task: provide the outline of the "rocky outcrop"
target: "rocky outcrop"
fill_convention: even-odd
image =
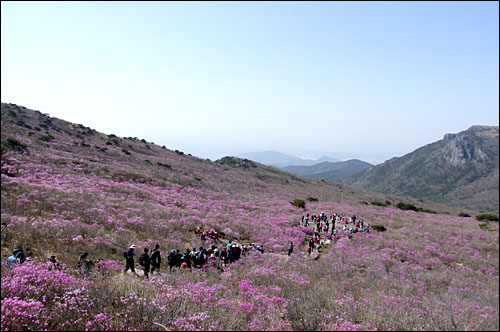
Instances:
[[[468,129],[456,134],[446,134],[442,140],[427,145],[399,158],[393,158],[373,168],[345,179],[344,182],[375,191],[386,193],[412,196],[418,198],[424,198],[466,208],[497,212],[499,208],[499,181],[498,177],[499,161],[499,126],[473,126]]]

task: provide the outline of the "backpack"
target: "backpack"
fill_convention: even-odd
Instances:
[[[145,266],[146,262],[145,254],[141,255],[141,256],[139,260],[139,265],[144,266]]]
[[[123,254],[125,259],[127,259],[128,258],[127,253],[127,251],[124,251]]]
[[[156,264],[160,264],[159,263],[160,254],[159,251],[155,249],[154,251],[153,249],[153,252],[151,256],[152,262]]]

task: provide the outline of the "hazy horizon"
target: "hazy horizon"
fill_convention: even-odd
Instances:
[[[61,119],[85,125],[105,133],[141,138],[203,158],[217,159],[223,156],[270,150],[305,158],[333,157],[344,160],[356,158],[375,164],[409,153],[422,146],[443,138],[446,133],[457,133],[475,125],[499,125],[499,35],[498,2],[376,2],[221,3],[139,2],[114,3],[106,2],[1,2],[1,78],[2,102],[15,103]]]

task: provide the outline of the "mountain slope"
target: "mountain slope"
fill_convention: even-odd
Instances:
[[[14,248],[22,248],[31,260],[11,268],[1,263],[2,330],[110,330],[114,331],[145,330],[288,330],[305,331],[328,330],[498,330],[498,224],[457,217],[458,210],[435,203],[371,192],[347,185],[299,177],[276,168],[233,157],[226,157],[214,162],[173,151],[142,139],[103,134],[85,126],[58,119],[15,105],[1,103],[1,249],[3,258],[10,256]],[[323,247],[307,255],[307,239],[314,229],[300,225],[301,215],[322,213],[358,217],[374,227],[370,232],[346,233],[338,222],[338,233],[330,242],[322,232]],[[209,258],[203,267],[169,269],[167,256],[173,249],[216,248],[222,251],[229,241],[247,246],[253,243],[264,246],[266,253],[250,249],[240,259],[226,265]],[[138,275],[123,272],[125,264],[123,253],[132,244],[136,244],[136,256],[158,244],[162,255],[161,272],[145,279],[141,268],[136,264]],[[402,201],[450,215],[401,210],[395,207],[397,201]],[[223,236],[220,242],[203,239],[193,231],[199,227],[207,231],[213,229]],[[78,257],[86,251],[95,265],[90,271],[75,268]],[[332,280],[348,281],[335,283],[335,294],[324,291],[324,284]],[[306,209],[300,209],[289,203],[295,199],[306,199]],[[47,261],[53,255],[62,265],[60,271]],[[367,203],[373,201],[386,202],[385,207]],[[293,253],[287,254],[291,241],[295,245]]]
[[[468,129],[457,134],[446,134],[443,139],[420,148],[400,158],[393,158],[373,168],[345,179],[344,182],[370,190],[399,195],[407,195],[419,198],[425,198],[452,205],[487,211],[497,212],[499,208],[499,126],[473,126]]]
[[[282,169],[297,175],[312,178],[318,178],[333,181],[339,181],[349,176],[367,169],[373,167],[373,165],[363,161],[355,159],[351,159],[343,162],[324,162],[309,166],[293,166],[283,167]]]
[[[276,151],[265,151],[261,152],[253,152],[241,154],[237,155],[236,157],[249,159],[256,162],[261,163],[265,165],[277,167],[281,168],[294,165],[297,166],[308,166],[327,161],[332,162],[336,162],[341,160],[325,156],[324,156],[316,160],[304,159],[289,155]]]

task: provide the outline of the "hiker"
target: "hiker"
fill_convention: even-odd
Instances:
[[[181,256],[181,268],[184,263],[186,266],[186,268],[191,268],[191,264],[190,251],[189,249],[186,249],[185,254],[184,252]]]
[[[19,260],[19,264],[23,264],[26,259],[25,253],[24,253],[23,249],[19,248],[13,250],[13,254],[11,254],[15,257],[17,256]]]
[[[161,254],[159,248],[159,244],[156,244],[155,248],[151,253],[151,264],[152,266],[151,271],[151,275],[153,275],[153,273],[156,269],[158,274],[160,274],[160,272]]]
[[[21,250],[17,249],[13,251],[13,255],[9,257],[8,257],[7,261],[8,267],[12,267],[17,264],[21,265],[25,260],[26,259],[25,256],[24,252]],[[15,255],[14,253],[15,251]]]
[[[210,266],[216,267],[217,259],[216,255],[214,254],[216,253],[211,253],[208,258],[207,265]]]
[[[288,252],[288,256],[292,255],[290,254],[293,253],[293,248],[294,246],[292,241],[289,246]]]
[[[229,247],[227,254],[228,261],[231,263],[234,262],[234,245],[230,246],[232,247]]]
[[[235,251],[235,260],[239,260],[241,257],[241,255],[242,249],[240,244],[238,244],[237,246],[236,244]]]
[[[194,258],[194,262],[193,262],[195,267],[200,268],[205,264],[206,259],[205,255],[205,251],[203,247],[200,247],[198,251],[196,251]]]
[[[174,266],[175,266],[176,262],[176,253],[175,249],[173,249],[168,256],[167,259],[170,271],[171,271]]]
[[[168,256],[167,257],[167,261],[169,266],[170,272],[175,264],[175,259],[174,257],[176,253],[175,249],[172,249]]]
[[[48,269],[49,271],[54,270],[61,270],[61,266],[54,255],[51,256],[47,258],[49,261],[50,262],[49,265]]]
[[[220,255],[221,263],[221,265],[226,266],[227,264],[227,249],[224,247]]]
[[[182,254],[180,253],[179,249],[176,249],[176,252],[174,258],[175,266],[179,268],[181,267],[181,258]]]
[[[139,265],[141,265],[144,269],[144,276],[147,278],[149,278],[149,274],[151,266],[151,258],[148,253],[149,253],[149,249],[148,248],[144,248],[144,253],[140,256],[139,261]]]
[[[134,263],[135,250],[136,246],[135,245],[131,245],[128,250],[124,252],[124,256],[126,260],[126,266],[124,272],[125,274],[129,269],[135,274],[136,274],[135,269],[135,261]]]
[[[92,261],[88,259],[87,260],[88,254],[88,252],[85,252],[79,256],[78,261],[76,267],[82,275],[83,274],[87,274],[90,272],[94,265]]]

